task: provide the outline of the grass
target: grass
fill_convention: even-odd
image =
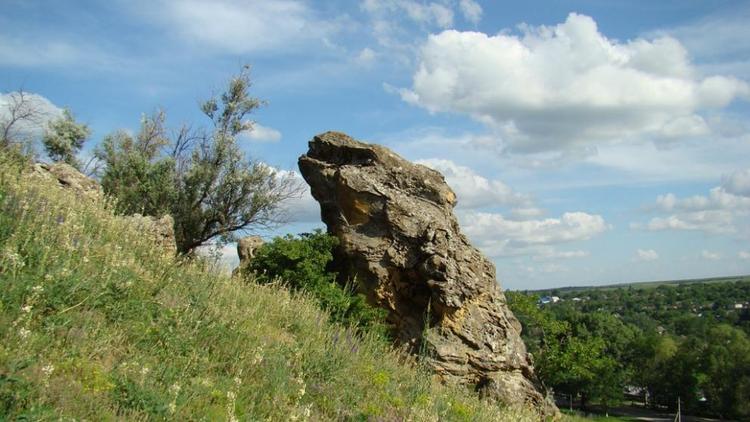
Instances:
[[[533,420],[539,419],[530,409],[510,409],[482,401],[464,388],[438,385],[413,359],[391,348],[376,338],[359,338],[350,330],[330,323],[311,298],[293,294],[280,285],[261,286],[222,275],[203,262],[181,263],[162,251],[104,203],[78,198],[54,185],[23,175],[24,164],[0,151],[0,420],[86,419],[91,420],[401,420],[430,421]]]

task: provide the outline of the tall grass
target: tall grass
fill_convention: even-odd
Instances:
[[[412,360],[374,338],[360,338],[342,326],[332,325],[310,298],[293,294],[281,286],[245,283],[214,272],[200,262],[179,263],[100,201],[78,197],[48,182],[28,175],[19,159],[0,153],[0,419],[177,420],[534,420],[538,417],[530,410],[502,408],[480,400],[462,388],[440,386]]]

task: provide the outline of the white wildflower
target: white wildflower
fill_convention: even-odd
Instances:
[[[19,329],[18,333],[21,338],[24,339],[28,338],[31,333],[31,331],[23,327]]]
[[[55,368],[52,364],[48,364],[41,368],[42,373],[47,377],[52,376],[50,375],[54,372]]]
[[[37,294],[43,292],[44,290],[43,286],[41,285],[36,285],[32,287],[32,292]],[[51,277],[48,273],[46,276],[45,274],[45,280],[48,277],[52,278]]]
[[[26,305],[21,308],[21,311],[24,313],[30,313],[32,309],[32,305]]]

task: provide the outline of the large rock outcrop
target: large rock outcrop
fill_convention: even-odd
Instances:
[[[510,404],[530,403],[548,414],[557,414],[557,410],[541,393],[533,371],[533,366],[520,335],[520,324],[507,307],[505,298],[496,280],[494,267],[461,233],[452,211],[457,198],[438,172],[423,166],[410,163],[384,147],[359,142],[342,133],[328,132],[317,136],[309,144],[309,152],[299,158],[299,167],[321,209],[321,215],[330,232],[340,240],[335,263],[345,277],[356,277],[370,302],[386,309],[399,342],[413,351],[426,351],[427,361],[441,380],[475,386],[482,394]]]

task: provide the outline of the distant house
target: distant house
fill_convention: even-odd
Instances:
[[[561,299],[557,296],[544,296],[539,299],[539,304],[544,305],[551,303],[556,303],[560,301]]]
[[[737,303],[735,304],[734,305],[734,309],[742,309],[744,308],[744,304],[742,303]]]

